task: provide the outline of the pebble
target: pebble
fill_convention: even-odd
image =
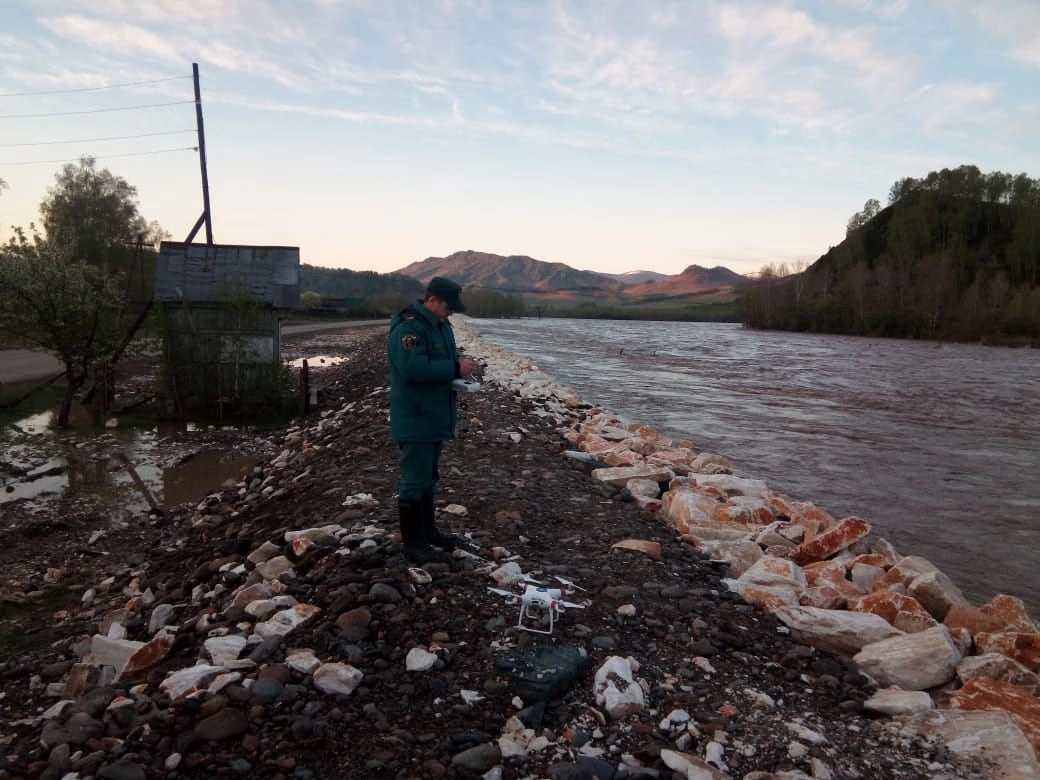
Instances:
[[[244,733],[248,728],[248,721],[246,715],[239,710],[229,707],[199,721],[195,727],[194,734],[201,739],[211,741],[217,741]]]

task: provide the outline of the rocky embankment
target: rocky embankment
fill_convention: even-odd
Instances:
[[[729,473],[726,460],[589,406],[531,366],[467,336],[463,325],[460,342],[489,365],[485,388],[462,398],[460,437],[444,451],[438,522],[468,538],[452,562],[411,569],[401,555],[395,512],[396,453],[389,440],[382,333],[348,346],[348,362],[311,373],[322,386],[322,411],[253,447],[271,453],[256,467],[199,503],[145,516],[124,529],[79,528],[55,518],[58,535],[11,542],[24,561],[4,581],[3,629],[47,640],[0,645],[0,778],[597,778],[943,778],[1034,777],[1037,772],[1028,707],[1008,704],[1033,701],[1036,627],[1011,598],[974,608],[927,561],[900,557],[858,518],[840,520]],[[547,634],[522,629],[517,598],[532,579],[560,591],[564,605]],[[548,620],[532,598],[525,628],[548,632]],[[4,506],[6,528],[17,528],[16,507]],[[331,348],[316,339],[314,355]]]

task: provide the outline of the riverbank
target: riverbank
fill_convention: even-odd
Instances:
[[[326,407],[302,424],[266,437],[271,455],[206,500],[140,516],[120,531],[62,516],[11,537],[25,567],[5,574],[3,630],[24,646],[4,645],[0,678],[0,777],[213,777],[475,777],[536,778],[712,776],[746,777],[754,772],[802,772],[787,777],[991,777],[975,756],[956,757],[908,725],[867,712],[875,688],[848,659],[795,642],[780,621],[729,592],[721,578],[727,569],[697,551],[628,490],[595,479],[559,433],[563,420],[581,426],[594,411],[544,377],[460,334],[468,349],[489,361],[489,387],[462,398],[460,437],[444,451],[439,522],[467,535],[472,557],[410,570],[400,554],[394,503],[396,456],[388,437],[383,335],[378,333],[345,349],[346,362],[317,370]],[[506,577],[517,569],[550,585],[561,577],[582,587],[568,596],[584,608],[564,610],[550,637],[516,629],[519,609],[487,588],[520,589]],[[548,647],[575,664],[551,692],[524,681],[516,659],[538,657]],[[321,337],[312,354],[329,354],[329,336]],[[5,509],[5,526],[20,519]]]

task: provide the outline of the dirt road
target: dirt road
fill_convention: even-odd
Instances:
[[[59,361],[48,353],[37,350],[21,349],[0,350],[0,388],[5,386],[48,379],[63,371]],[[282,326],[282,338],[314,332],[357,327],[367,327],[385,322],[382,320],[344,321],[324,323],[308,323]]]

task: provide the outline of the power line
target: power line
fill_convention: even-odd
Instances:
[[[158,154],[183,151],[198,151],[198,147],[193,146],[191,147],[185,147],[126,153],[98,156],[88,155],[94,159],[106,159],[135,156]],[[0,167],[23,165],[44,164],[51,164],[72,162],[76,162],[81,158],[74,158],[72,159],[40,160],[8,162],[0,163]]]
[[[0,143],[0,148],[27,147],[36,146],[70,144],[75,143],[84,143],[131,139],[178,134],[191,133],[195,133],[195,130],[180,130],[176,131],[167,131],[121,136],[94,138],[57,141],[12,143]]]
[[[11,97],[37,96],[80,92],[95,91],[150,84],[158,83],[189,78],[191,76],[176,76],[143,81],[131,82],[95,87],[88,87],[41,91],[14,93],[0,93],[0,98]]]
[[[133,106],[63,112],[28,114],[0,115],[0,119],[29,118],[38,118],[60,116],[66,116],[110,112],[134,110],[194,103],[194,100],[181,101]]]

